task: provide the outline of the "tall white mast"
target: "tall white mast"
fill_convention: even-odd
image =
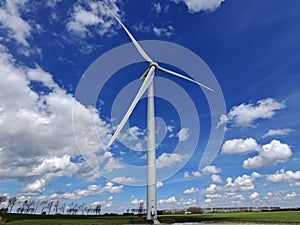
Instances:
[[[154,97],[154,92],[153,79],[148,88],[148,95],[147,130],[147,220],[157,220],[157,204],[156,183],[156,157],[155,134],[155,120]],[[151,66],[150,70],[148,75],[154,75],[155,66]]]

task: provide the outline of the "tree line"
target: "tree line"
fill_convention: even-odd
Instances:
[[[0,204],[6,203],[6,207],[0,208],[0,212],[5,213],[10,213],[14,210],[16,213],[23,214],[37,214],[38,211],[42,214],[49,214],[53,213],[56,214],[60,214],[79,215],[77,214],[86,215],[100,215],[101,211],[101,206],[100,204],[93,206],[89,205],[85,203],[77,204],[79,203],[73,202],[67,203],[62,201],[56,200],[39,200],[29,199],[23,200],[16,197],[12,197],[8,198],[8,197],[4,195],[0,195]]]

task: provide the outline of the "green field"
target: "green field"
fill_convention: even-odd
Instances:
[[[159,216],[159,221],[163,223],[173,223],[196,222],[254,222],[277,223],[296,224],[300,224],[300,211],[283,211],[279,212],[256,212],[234,213],[216,213],[193,215],[165,215]],[[46,225],[69,224],[85,225],[124,224],[141,224],[146,223],[145,216],[74,216],[62,215],[58,216],[50,215],[31,215],[9,214],[1,214],[2,218],[5,220],[5,224],[42,224]]]

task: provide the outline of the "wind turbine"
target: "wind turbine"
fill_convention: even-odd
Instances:
[[[147,120],[147,220],[157,220],[157,208],[156,185],[156,158],[155,135],[155,126],[154,97],[154,93],[153,80],[155,73],[155,71],[159,70],[174,76],[179,77],[194,83],[208,90],[213,91],[213,90],[205,85],[198,82],[192,79],[178,73],[167,69],[162,67],[155,62],[149,57],[129,31],[117,16],[111,11],[111,12],[114,17],[125,31],[144,60],[149,63],[149,66],[144,73],[141,78],[143,82],[133,101],[128,109],[126,113],[109,142],[107,147],[109,148],[116,139],[129,118],[139,100],[140,100],[145,91],[148,90]]]

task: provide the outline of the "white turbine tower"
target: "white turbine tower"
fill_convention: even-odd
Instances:
[[[157,209],[156,186],[156,158],[155,135],[155,124],[154,99],[154,95],[153,80],[156,70],[159,70],[165,72],[174,76],[179,77],[194,83],[211,91],[213,91],[212,89],[192,79],[182,75],[178,73],[167,69],[160,66],[149,57],[118,17],[113,13],[112,13],[115,18],[125,31],[142,57],[149,63],[149,66],[141,78],[143,83],[134,99],[122,120],[118,126],[107,147],[110,147],[111,145],[116,139],[129,118],[135,107],[138,102],[148,88],[147,125],[147,220],[157,220]]]

